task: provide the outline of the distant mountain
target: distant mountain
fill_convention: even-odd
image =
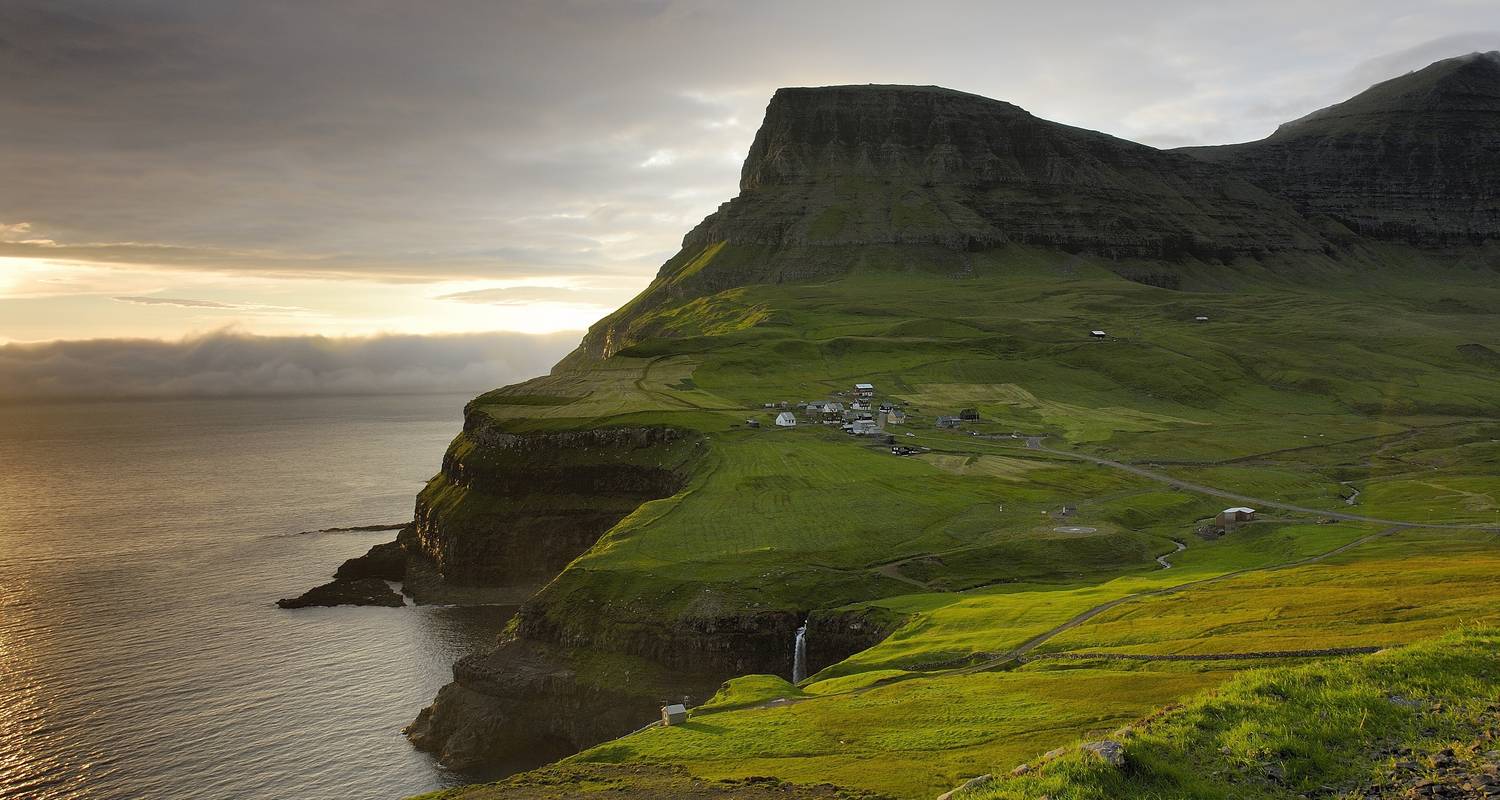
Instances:
[[[1231,168],[1269,191],[1291,200],[1303,214],[1327,216],[1358,235],[1431,247],[1471,244],[1500,237],[1500,50],[1443,60],[1411,73],[1378,84],[1348,100],[1283,125],[1271,136],[1261,141],[1233,145],[1187,148],[1181,151]]]

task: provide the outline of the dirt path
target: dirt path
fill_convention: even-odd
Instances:
[[[906,575],[900,571],[901,561],[881,566],[875,569],[877,573],[901,582],[911,585],[920,589],[924,592],[937,592],[941,591],[926,583]]]
[[[1027,449],[1104,466],[1162,483],[1177,489],[1263,507],[1316,515],[1339,520],[1389,525],[1411,526],[1438,529],[1500,531],[1500,527],[1482,524],[1442,523],[1422,523],[1378,518],[1337,511],[1302,506],[1240,494],[1178,479],[1167,474],[1125,463],[1086,454],[1049,448],[1042,444],[1043,437],[1033,436],[1026,439]]]

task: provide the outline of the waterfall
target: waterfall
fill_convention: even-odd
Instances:
[[[794,643],[794,654],[792,676],[792,683],[799,683],[807,677],[806,672],[806,638],[807,624],[805,621],[796,631]]]

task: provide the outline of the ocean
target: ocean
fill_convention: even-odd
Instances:
[[[397,798],[476,778],[448,772],[407,744],[400,731],[448,680],[452,661],[493,641],[514,609],[499,607],[321,608],[281,611],[273,603],[327,580],[340,562],[395,533],[303,533],[327,528],[405,522],[419,488],[438,468],[444,447],[460,427],[464,396],[433,396],[242,399],[0,406],[0,798],[283,798]]]

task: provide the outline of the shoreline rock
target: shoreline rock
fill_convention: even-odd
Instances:
[[[281,608],[288,609],[322,606],[354,605],[371,606],[400,607],[405,604],[402,595],[392,590],[385,580],[372,577],[337,580],[312,588],[295,598],[282,598],[275,603]]]

